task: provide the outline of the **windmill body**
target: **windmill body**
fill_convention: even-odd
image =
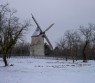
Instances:
[[[48,38],[45,33],[47,31],[55,24],[52,24],[44,31],[43,32],[37,22],[33,16],[32,14],[32,17],[37,26],[37,27],[33,35],[32,36],[31,44],[30,51],[30,55],[35,56],[44,56],[45,54],[44,40],[45,38],[51,50],[53,50],[52,44],[50,42]]]
[[[30,54],[34,56],[41,55],[39,56],[44,56],[45,55],[44,50],[44,37],[43,39],[42,35],[38,35],[40,36],[32,36],[31,49]]]

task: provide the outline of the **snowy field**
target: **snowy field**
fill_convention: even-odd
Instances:
[[[10,63],[14,64],[14,66],[4,67],[2,66],[4,65],[2,61],[2,59],[0,59],[0,83],[95,83],[95,61],[90,61],[87,63],[82,63],[82,61],[78,61],[74,63],[70,60],[66,62],[67,61],[62,60],[58,60],[44,59],[39,59],[27,58],[23,59],[19,58],[12,58],[8,60],[9,63],[12,64]]]

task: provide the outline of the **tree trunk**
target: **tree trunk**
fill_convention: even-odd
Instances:
[[[67,54],[66,56],[66,62],[67,60]]]
[[[77,51],[78,53],[77,49],[75,55],[75,60],[77,61],[78,54]]]
[[[73,64],[74,62],[74,56],[72,57],[73,59]]]
[[[83,62],[87,62],[87,60],[86,49],[89,42],[87,40],[86,42],[83,49]]]
[[[77,62],[78,54],[78,47],[76,47],[75,57],[76,56],[75,58]]]
[[[8,66],[7,60],[6,57],[7,59],[6,54],[3,55],[3,60],[6,68],[6,66]]]

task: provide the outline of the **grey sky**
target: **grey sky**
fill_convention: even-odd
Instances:
[[[42,28],[43,30],[48,27],[51,23],[55,23],[55,25],[46,33],[52,44],[55,45],[55,42],[61,37],[62,37],[65,31],[70,29],[70,30],[74,29],[78,29],[80,25],[87,25],[89,23],[95,23],[95,0],[0,0],[0,3],[4,3],[8,2],[9,3],[11,8],[17,9],[18,11],[17,15],[22,19],[27,19],[25,18],[31,19],[31,21],[33,25],[30,30],[29,33],[28,35],[27,33],[27,41],[30,42],[31,42],[31,36],[36,28],[36,27],[31,17],[31,13],[33,13],[34,17],[35,17]]]

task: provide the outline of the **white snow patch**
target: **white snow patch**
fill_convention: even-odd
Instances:
[[[73,64],[72,60],[67,61],[67,62],[63,60],[56,60],[42,59],[38,59],[28,58],[24,59],[16,58],[12,58],[8,60],[10,64],[14,64],[14,66],[4,67],[2,66],[4,65],[2,59],[0,59],[0,83],[95,83],[95,61],[90,61],[87,63],[83,63],[82,61],[78,61],[74,63]]]

